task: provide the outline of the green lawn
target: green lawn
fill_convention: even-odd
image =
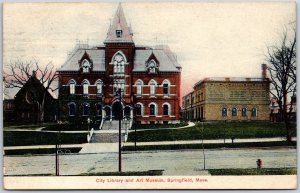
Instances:
[[[229,143],[224,144],[222,143],[218,143],[204,144],[203,148],[207,149],[226,148],[250,148],[250,147],[254,148],[265,147],[272,147],[289,146],[293,146],[296,148],[297,144],[294,142],[290,143],[286,141],[278,141],[276,142],[257,142],[237,143],[233,143],[235,144]],[[122,151],[148,151],[152,150],[156,151],[157,150],[171,150],[192,149],[202,149],[201,139],[198,144],[180,144],[160,145],[138,145],[138,142],[136,149],[134,145],[125,145],[122,149]]]
[[[55,145],[58,139],[58,133],[53,133],[34,131],[4,131],[3,137],[4,141],[4,146],[17,146],[36,145]],[[63,144],[75,144],[86,143],[87,139],[87,134],[85,133],[61,133],[60,136],[60,143]]]
[[[186,126],[189,124],[186,122],[181,122],[183,123],[173,124],[137,124],[132,126],[132,129],[135,129],[135,126],[137,130],[144,129],[157,129],[172,128],[176,128]]]
[[[203,123],[203,131],[204,129],[203,138],[206,139],[219,139],[235,137],[236,138],[252,138],[275,137],[282,137],[286,136],[286,131],[284,123],[257,122],[232,122],[228,123],[222,122],[217,122],[213,123]],[[163,141],[186,140],[195,140],[202,139],[202,123],[197,123],[194,127],[179,129],[158,130],[138,131],[136,139],[138,142],[157,141]],[[135,132],[129,133],[128,141],[135,142]],[[294,125],[293,130],[293,136],[296,136],[296,125]]]
[[[208,170],[210,174],[214,176],[225,175],[297,175],[297,169],[295,168],[264,168],[258,169],[254,168],[256,169],[210,169]]]

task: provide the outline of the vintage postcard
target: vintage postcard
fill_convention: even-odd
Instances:
[[[296,2],[288,2],[208,2],[197,2],[185,2],[57,3],[4,3],[3,8],[3,167],[4,188],[9,190],[28,189],[297,189],[296,58]]]

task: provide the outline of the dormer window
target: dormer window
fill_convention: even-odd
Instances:
[[[118,38],[122,38],[122,30],[116,30],[116,37]]]
[[[157,63],[153,60],[151,60],[148,64],[147,66],[148,72],[152,74],[153,73],[157,73]]]
[[[91,68],[91,65],[89,61],[88,60],[84,60],[82,63],[82,67],[83,73],[89,73]]]

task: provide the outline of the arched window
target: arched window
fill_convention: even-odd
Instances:
[[[232,110],[232,116],[237,116],[237,108],[234,107]]]
[[[146,67],[148,71],[148,72],[152,74],[153,73],[157,73],[157,62],[156,64],[155,60],[151,60],[146,66]]]
[[[82,67],[83,73],[89,73],[91,68],[91,65],[89,61],[85,59],[85,60],[82,61]]]
[[[88,116],[89,115],[90,105],[87,103],[83,103],[83,116]]]
[[[75,80],[71,79],[73,80],[70,80],[68,84],[69,84],[70,92],[70,94],[75,94],[75,87],[76,83]]]
[[[126,61],[125,55],[120,51],[119,51],[113,56],[112,63],[114,66],[114,74],[117,75],[124,75],[125,71],[125,67]]]
[[[89,84],[90,84],[88,80],[85,79],[85,81],[84,79],[82,83],[83,87],[83,93],[84,95],[88,95],[89,93]]]
[[[143,83],[142,80],[137,80],[136,83],[137,92],[137,96],[141,96],[142,94],[142,87]]]
[[[75,116],[76,114],[76,104],[73,102],[68,104],[69,110],[69,116]]]
[[[167,116],[168,114],[169,116],[169,105],[168,104],[164,104],[163,107],[163,115]]]
[[[252,117],[256,117],[257,115],[257,109],[256,108],[252,108],[251,115]]]
[[[152,104],[150,106],[150,115],[154,116],[155,114],[155,106],[156,105]]]
[[[156,84],[155,80],[151,80],[149,83],[150,87],[150,96],[155,96],[156,92],[156,88],[157,82]]]
[[[102,116],[102,105],[100,104],[96,104],[97,117],[98,116]]]
[[[247,109],[246,108],[242,108],[242,116],[245,117],[247,116]]]
[[[142,103],[137,103],[135,107],[136,109],[135,108],[136,112],[137,117],[138,116],[142,116],[144,113],[144,108]]]
[[[222,116],[225,117],[227,116],[227,108],[222,108]]]
[[[138,104],[136,106],[136,114],[137,116],[141,116],[141,106],[142,105]]]
[[[170,92],[170,84],[169,80],[164,80],[163,83],[163,95],[165,96],[169,96]]]
[[[96,83],[97,90],[97,94],[102,94],[103,90],[102,92],[103,84],[102,80],[97,80]]]

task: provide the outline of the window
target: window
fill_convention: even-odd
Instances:
[[[97,94],[102,94],[102,92],[103,82],[101,80],[97,80],[96,83],[97,90]]]
[[[114,66],[114,75],[124,75],[125,71],[125,61],[126,63],[125,57],[121,52],[117,52],[113,58],[112,63]]]
[[[246,108],[242,108],[242,116],[245,117],[247,116],[247,109]]]
[[[234,107],[232,110],[232,116],[237,116],[237,108]]]
[[[121,38],[122,36],[122,30],[116,30],[116,36],[117,38]]]
[[[123,79],[115,79],[114,82],[114,92],[115,94],[117,90],[120,89],[121,89],[122,92],[125,92],[125,80]]]
[[[137,104],[136,107],[136,114],[137,116],[141,116],[142,114],[142,106],[139,104]]]
[[[102,105],[100,104],[96,104],[97,117],[98,116],[102,116]]]
[[[142,88],[143,82],[140,80],[139,80],[136,82],[137,94],[139,96],[143,95],[142,94]]]
[[[146,68],[147,67],[149,73],[156,73],[157,71],[157,63],[153,60],[152,60],[147,64]]]
[[[253,108],[251,112],[251,116],[254,117],[258,116],[257,115],[257,109],[255,108]]]
[[[226,108],[222,108],[222,116],[225,117],[227,116],[227,109]]]
[[[89,111],[90,107],[88,103],[84,103],[83,106],[83,116],[88,116],[89,115]]]
[[[70,94],[75,94],[75,88],[76,82],[74,80],[70,80],[69,83],[70,90]]]
[[[84,80],[83,83],[83,93],[84,95],[88,95],[89,93],[89,82],[86,80]]]
[[[142,85],[139,83],[138,82],[137,89],[137,95],[142,95]]]
[[[170,92],[170,81],[166,79],[165,79],[162,84],[163,84],[163,95],[165,96],[169,96]]]
[[[82,67],[83,73],[89,73],[91,66],[90,62],[89,61],[85,59],[82,63]]]
[[[169,115],[169,105],[165,104],[164,106],[163,104],[163,115]]]
[[[153,80],[151,80],[150,83],[150,96],[154,96],[156,93],[156,82]]]
[[[156,115],[155,106],[156,105],[152,104],[150,106],[150,115],[152,116]]]
[[[68,105],[69,109],[69,116],[75,116],[76,112],[76,104],[75,103],[71,103]]]

